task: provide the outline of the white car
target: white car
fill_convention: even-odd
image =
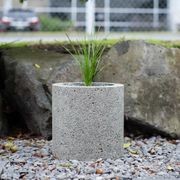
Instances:
[[[1,22],[3,26],[4,31],[13,30],[29,30],[36,31],[40,30],[40,24],[39,19],[34,11],[29,9],[22,9],[18,8],[16,9],[11,9],[6,13],[3,16],[1,20]]]

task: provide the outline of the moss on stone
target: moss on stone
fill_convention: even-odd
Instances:
[[[15,48],[22,48],[37,47],[41,47],[42,49],[44,48],[51,47],[52,50],[53,48],[57,49],[57,47],[67,46],[70,44],[66,41],[59,41],[57,42],[50,42],[46,43],[38,42],[16,42],[4,43],[0,43],[0,49]],[[152,40],[146,40],[146,42],[153,44],[159,45],[168,48],[180,48],[180,41],[168,41],[156,40],[150,39]],[[113,46],[115,44],[120,41],[124,41],[126,39],[122,38],[120,39],[108,39],[103,42],[109,47]],[[99,43],[100,41],[98,40],[95,42]],[[78,41],[81,43],[82,43],[82,41]],[[75,43],[77,43],[76,41]]]

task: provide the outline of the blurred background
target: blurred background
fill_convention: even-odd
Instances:
[[[120,32],[166,32],[175,33],[180,30],[180,0],[109,0],[89,0],[87,3],[86,0],[25,0],[22,4],[17,0],[0,0],[0,32],[17,32],[21,31],[26,32],[26,31],[45,32],[83,32],[91,33],[98,31],[107,33]]]

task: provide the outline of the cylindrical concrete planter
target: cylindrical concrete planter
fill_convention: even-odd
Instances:
[[[110,158],[115,159],[121,157],[123,153],[124,113],[124,87],[122,84],[104,83],[94,83],[93,86],[85,86],[81,83],[58,83],[53,85],[52,92],[53,130],[53,145],[52,149],[54,155],[60,159],[64,159],[91,160],[101,158]]]

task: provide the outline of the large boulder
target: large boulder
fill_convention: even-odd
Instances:
[[[104,67],[103,71],[99,74],[96,80],[99,81],[116,82],[125,84],[125,115],[134,120],[138,120],[138,122],[152,126],[172,136],[176,136],[180,137],[180,49],[169,49],[156,45],[149,44],[142,41],[123,41],[125,42],[118,43],[113,47],[109,51],[103,58],[103,63]]]
[[[41,135],[46,138],[50,139],[52,135],[52,124],[51,101],[51,89],[52,83],[68,81],[80,81],[80,74],[75,63],[70,55],[61,53],[57,53],[53,51],[48,52],[48,51],[43,49],[41,50],[36,49],[36,52],[33,48],[29,48],[20,49],[16,48],[14,49],[9,49],[4,51],[4,57],[3,57],[5,73],[4,77],[4,96],[8,104],[13,111],[18,113],[22,119],[25,124],[32,134]]]
[[[77,64],[74,60],[70,60],[66,62],[61,65],[54,68],[54,70],[49,77],[46,83],[49,91],[52,92],[52,85],[53,83],[64,82],[78,82],[82,81],[81,76],[81,74],[79,68]]]
[[[7,121],[4,116],[3,113],[4,109],[3,111],[3,99],[2,94],[4,86],[3,79],[4,81],[3,72],[3,62],[1,58],[2,56],[1,52],[0,54],[0,136],[2,136],[6,135],[7,131]]]
[[[11,67],[14,72],[13,71],[13,76],[10,74],[8,74],[6,81],[5,80],[6,93],[8,97],[8,101],[12,103],[16,108],[19,113],[25,122],[29,130],[33,133],[40,135],[42,135],[47,138],[50,138],[51,134],[51,105],[49,100],[44,89],[43,88],[42,83],[38,80],[34,66],[30,63],[26,63],[24,62],[22,63],[15,63],[13,68],[13,66],[11,66]],[[8,72],[10,73],[11,71]]]

